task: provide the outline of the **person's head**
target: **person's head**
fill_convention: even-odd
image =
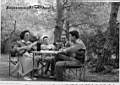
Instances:
[[[79,39],[79,32],[75,30],[69,32],[69,37],[71,41],[75,41],[75,40]]]
[[[61,37],[61,41],[64,42],[66,41],[66,36],[64,35],[62,36]]]
[[[44,44],[48,44],[49,42],[48,36],[44,36],[43,38],[43,42]]]
[[[30,38],[30,31],[28,30],[24,30],[26,31],[21,32],[20,37],[22,40],[29,40]]]

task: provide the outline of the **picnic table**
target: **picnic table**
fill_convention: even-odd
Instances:
[[[42,65],[41,70],[40,68],[41,72],[41,76],[42,75],[44,71],[43,70],[44,66],[45,68],[45,56],[48,55],[49,55],[49,59],[51,56],[51,58],[55,58],[53,56],[59,53],[59,51],[49,50],[42,50],[40,51],[32,51],[33,55],[33,70],[34,68],[34,60],[35,56],[38,56],[41,60],[40,64]],[[32,75],[33,77],[33,74]]]
[[[42,54],[55,54],[59,53],[59,51],[55,51],[47,50],[43,50],[39,51],[32,51],[33,55],[35,54],[39,54],[37,55]]]

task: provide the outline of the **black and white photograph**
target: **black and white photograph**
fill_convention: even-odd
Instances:
[[[85,82],[98,82],[119,83],[119,39],[120,17],[120,1],[102,0],[1,0],[1,31],[0,36],[1,44],[0,49],[1,47],[0,66],[0,81],[11,81],[15,82],[19,81],[24,82],[28,81],[29,82],[36,82],[40,85],[40,82],[48,82],[49,85],[49,82],[78,82],[76,83]]]

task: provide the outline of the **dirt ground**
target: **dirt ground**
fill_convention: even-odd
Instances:
[[[111,75],[109,74],[105,75],[97,74],[93,74],[89,72],[87,71],[89,70],[87,70],[85,78],[85,81],[94,82],[118,82],[119,80],[119,75]],[[16,80],[18,81],[19,80],[15,77],[11,77],[10,79],[9,74],[9,65],[8,61],[9,61],[8,55],[1,55],[0,58],[0,81],[12,81],[10,80],[15,81],[13,80],[17,81]],[[55,81],[53,79],[39,78],[38,81]]]

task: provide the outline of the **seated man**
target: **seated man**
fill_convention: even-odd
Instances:
[[[66,35],[62,35],[61,38],[62,45],[61,48],[65,48],[66,46],[67,40]]]
[[[83,62],[80,61],[85,58],[82,57],[84,56],[80,56],[78,52],[80,50],[85,50],[86,48],[83,42],[81,42],[83,41],[79,39],[79,33],[76,31],[71,31],[69,37],[70,37],[70,41],[72,42],[69,43],[70,45],[71,46],[61,50],[61,53],[63,53],[67,55],[62,55],[58,54],[57,58],[56,56],[56,61],[57,61],[59,62],[56,62],[55,69],[56,76],[56,80],[61,80],[59,81],[63,80],[63,72],[65,68],[63,67],[67,66],[71,66],[78,65]]]
[[[51,73],[50,71],[51,75],[54,75],[53,71],[54,73],[54,67],[53,69],[54,63],[54,56],[52,56],[48,54],[49,55],[46,54],[44,55],[46,62],[47,60],[46,64],[45,75],[47,75],[47,73],[49,70],[50,64],[51,66],[51,71],[50,69]],[[43,38],[43,43],[41,45],[41,50],[54,50],[55,48],[55,46],[54,45],[49,43],[49,40],[47,34],[46,36],[43,36],[42,40]]]

